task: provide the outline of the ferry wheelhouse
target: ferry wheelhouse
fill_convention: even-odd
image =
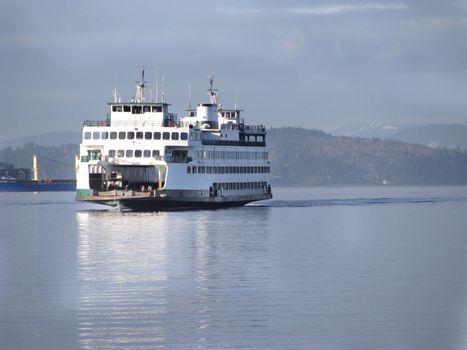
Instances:
[[[142,79],[136,87],[135,97],[129,102],[121,102],[114,93],[114,102],[108,104],[110,110],[106,120],[84,121],[82,129],[82,140],[78,165],[76,199],[137,210],[161,210],[226,207],[243,205],[250,202],[272,198],[270,179],[271,169],[266,146],[266,128],[262,125],[246,125],[239,109],[227,109],[217,103],[217,90],[213,88],[213,77],[210,77],[209,102],[198,104],[196,108],[189,108],[183,117],[169,111],[169,104],[162,102],[147,102],[144,95],[145,82],[143,70]]]

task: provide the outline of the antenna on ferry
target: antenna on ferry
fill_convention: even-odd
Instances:
[[[188,83],[188,109],[191,109],[191,85],[192,84]]]
[[[156,97],[154,98],[156,98],[155,102],[158,103],[159,96],[158,95],[158,66],[156,66],[156,71],[155,75],[156,73],[155,82],[155,91]]]
[[[234,109],[237,110],[238,100],[238,84],[236,84],[235,89],[235,94]]]
[[[215,76],[211,75],[207,78],[209,78],[210,87],[208,90],[209,94],[207,95],[210,96],[211,102],[213,104],[217,104],[217,100],[216,91],[217,93],[218,89],[213,89],[213,85],[214,77]]]
[[[118,101],[117,93],[117,89],[116,88],[112,90],[112,94],[114,99],[114,103],[117,103]]]
[[[144,90],[146,81],[144,79],[144,72],[145,68],[143,66],[142,73],[142,78],[140,82],[136,82],[138,83],[136,87],[135,101],[138,102],[144,102],[145,99],[144,94]]]
[[[165,78],[163,74],[162,77],[162,88],[161,86],[162,90],[162,103],[166,102],[165,101],[165,95],[164,86]]]

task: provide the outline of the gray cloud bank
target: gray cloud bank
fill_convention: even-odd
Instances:
[[[216,74],[216,86],[221,90],[220,100],[226,105],[234,105],[235,85],[239,86],[239,102],[251,122],[275,126],[290,125],[328,129],[350,123],[383,120],[394,122],[455,122],[467,120],[467,7],[465,1],[208,1],[203,2],[184,0],[172,4],[150,1],[50,1],[1,1],[0,26],[0,101],[2,105],[0,139],[58,130],[78,130],[83,119],[103,119],[114,87],[127,99],[133,95],[133,85],[143,64],[150,84],[154,84],[156,65],[165,77],[166,95],[175,112],[182,113],[187,104],[187,87],[190,82],[194,102],[204,98],[208,74]]]

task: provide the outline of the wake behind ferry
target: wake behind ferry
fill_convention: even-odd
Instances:
[[[266,128],[262,125],[248,125],[240,115],[241,109],[227,109],[217,102],[217,89],[213,88],[214,77],[209,77],[208,102],[198,104],[196,108],[189,107],[186,114],[180,117],[168,110],[169,104],[164,102],[164,93],[160,102],[147,102],[144,93],[145,85],[143,69],[141,81],[136,85],[135,96],[128,102],[122,102],[114,91],[114,102],[108,104],[110,111],[106,120],[83,122],[77,177],[76,199],[134,210],[162,210],[229,207],[272,198],[270,179],[271,170],[266,145]]]

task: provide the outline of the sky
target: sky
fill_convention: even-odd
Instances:
[[[132,97],[143,66],[153,96],[157,68],[159,79],[164,75],[165,96],[173,112],[183,114],[188,104],[188,84],[190,84],[193,104],[207,100],[208,75],[215,75],[215,87],[219,89],[219,103],[232,108],[236,100],[248,122],[272,127],[297,126],[328,131],[347,125],[372,122],[425,124],[467,122],[467,1],[398,0],[338,0],[318,1],[290,0],[144,1],[74,0],[64,1],[0,0],[0,89],[1,117],[0,140],[63,130],[80,130],[82,121],[105,119],[113,88],[125,101]]]

